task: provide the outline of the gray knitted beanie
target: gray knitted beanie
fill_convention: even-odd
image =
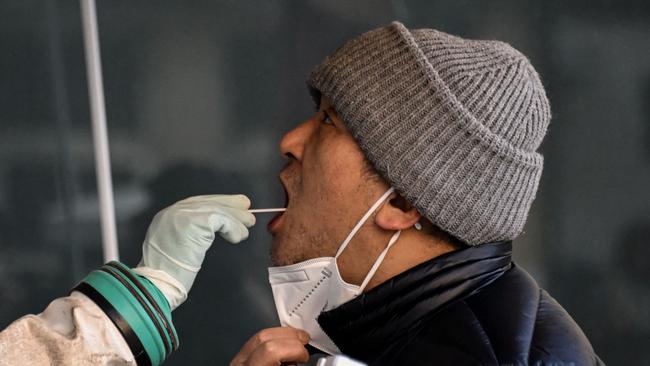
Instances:
[[[496,41],[468,40],[432,29],[408,30],[398,21],[388,26],[370,31],[348,42],[313,70],[307,82],[316,101],[323,95],[329,99],[375,169],[431,222],[470,245],[515,238],[521,233],[536,193],[543,166],[543,157],[536,151],[543,139],[550,120],[550,107],[540,78],[526,57],[506,43]]]

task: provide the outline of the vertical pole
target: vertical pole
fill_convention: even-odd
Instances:
[[[112,181],[106,121],[101,62],[96,11],[95,0],[80,0],[83,25],[83,29],[87,75],[91,114],[95,157],[96,173],[98,189],[104,262],[119,259]]]

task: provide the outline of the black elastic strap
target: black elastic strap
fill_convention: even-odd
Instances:
[[[130,349],[138,365],[147,366],[152,366],[151,360],[140,340],[131,327],[113,306],[96,290],[91,286],[84,282],[82,282],[72,289],[71,291],[77,291],[83,294],[92,300],[108,317],[115,325],[122,335]]]
[[[116,262],[110,262],[105,264],[117,270],[134,283],[137,288],[141,291],[157,313],[163,324],[172,343],[172,349],[177,351],[178,347],[176,338],[172,329],[165,315],[151,295],[144,287],[139,280],[134,277],[131,272],[125,269],[119,264]]]

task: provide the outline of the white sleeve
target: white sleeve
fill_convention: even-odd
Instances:
[[[122,365],[136,366],[136,362],[126,342],[117,328],[99,307],[86,296],[78,292],[73,292],[70,296],[57,299],[50,303],[43,313],[36,315],[27,315],[15,321],[0,333],[0,366],[11,365]]]

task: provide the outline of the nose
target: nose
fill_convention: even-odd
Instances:
[[[296,159],[294,160],[302,161],[305,146],[313,132],[314,124],[311,119],[302,123],[284,135],[280,143],[280,150],[283,155],[290,159]]]

